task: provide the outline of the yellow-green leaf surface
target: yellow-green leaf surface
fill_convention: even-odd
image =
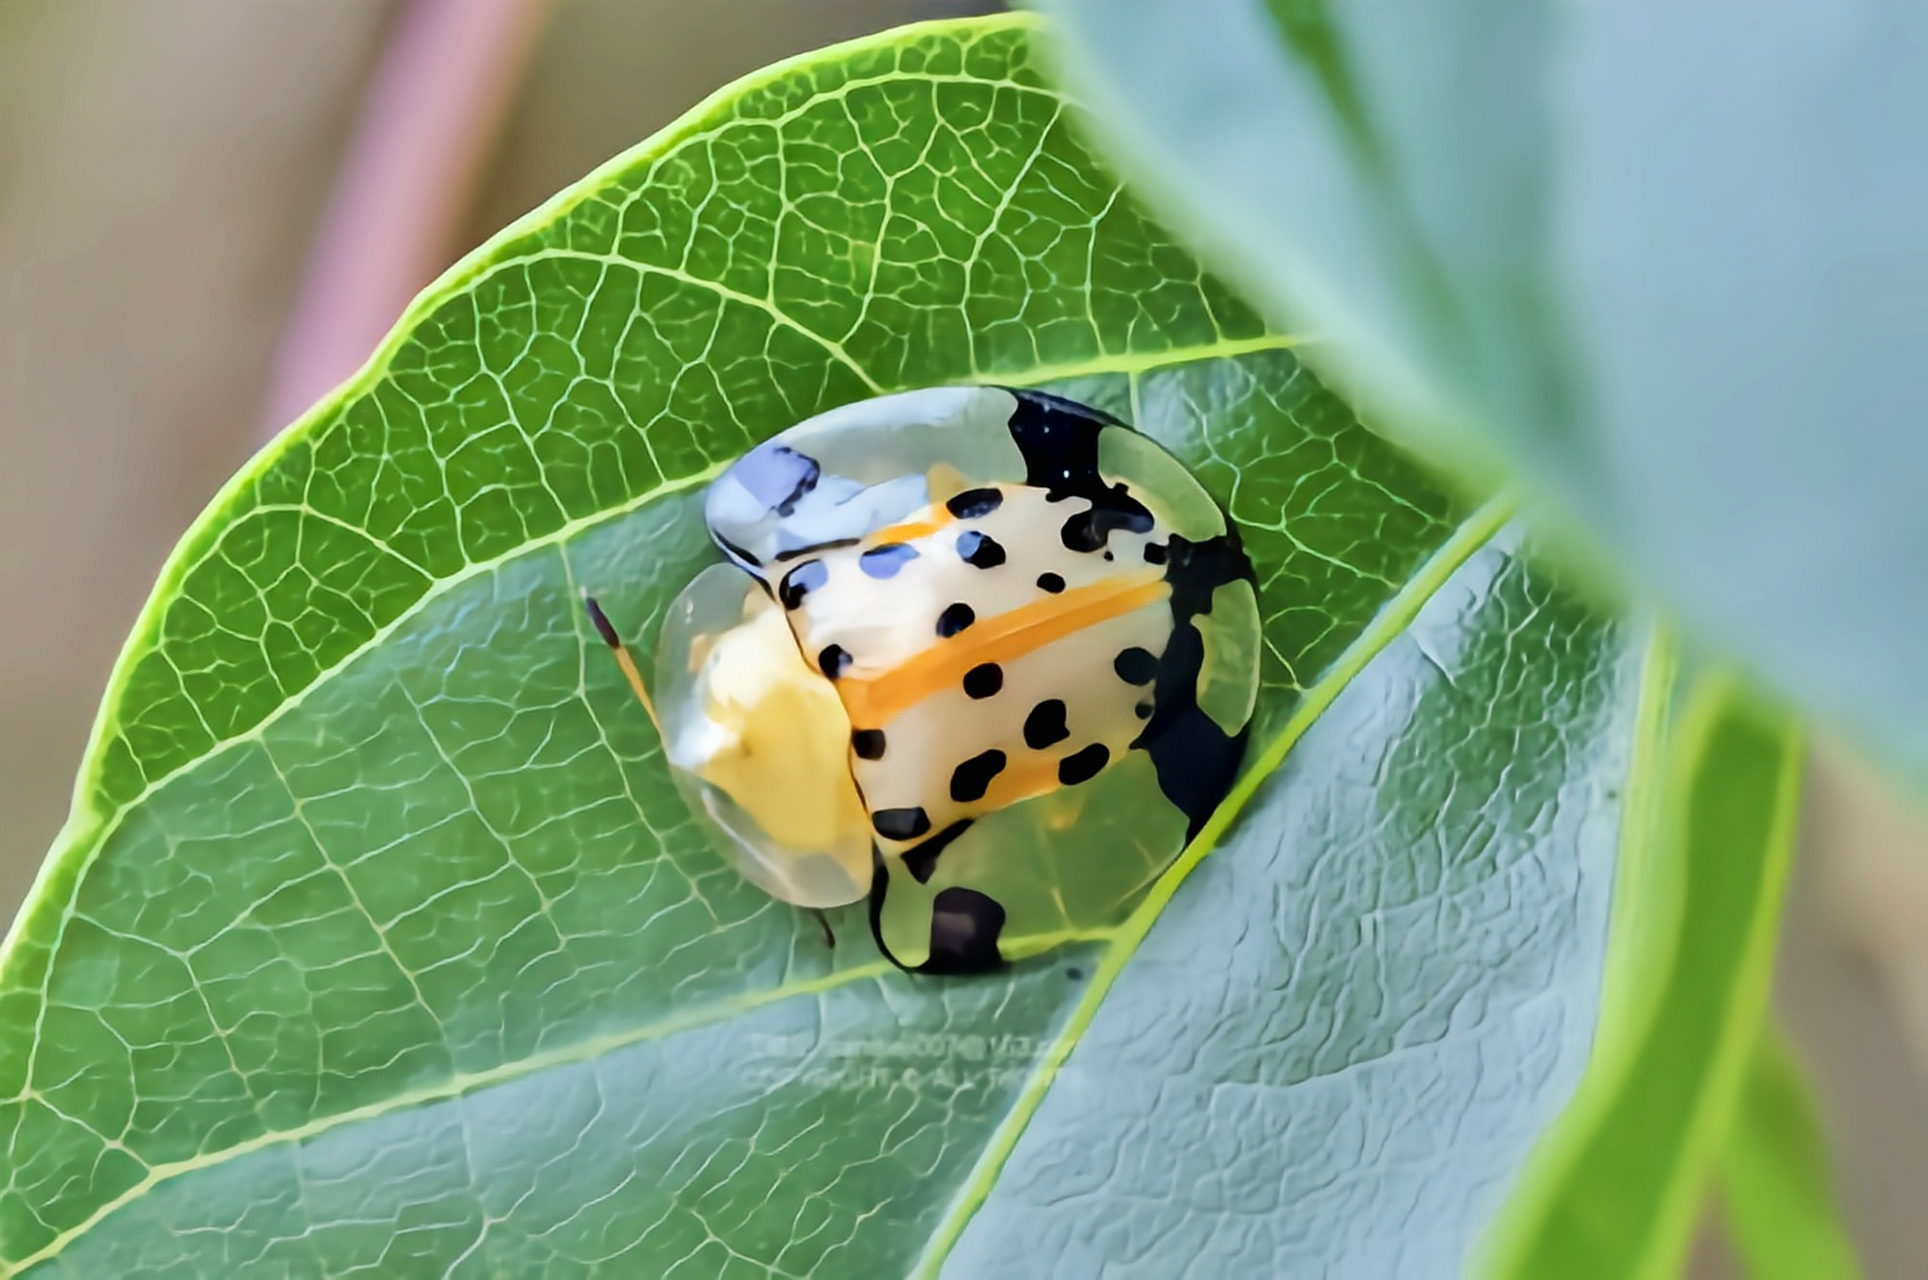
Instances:
[[[1450,1270],[1580,1076],[1594,1024],[1642,684],[1641,637],[1585,608],[1526,551],[1502,504],[1461,505],[1363,429],[1244,305],[1173,245],[1080,145],[1067,104],[1036,71],[1031,18],[1008,17],[895,32],[782,65],[730,89],[485,246],[422,297],[369,367],[238,476],[178,548],[116,671],[66,830],[0,958],[0,1262],[72,1275],[883,1275],[915,1270],[1166,1274],[1180,1256],[1261,1275],[1298,1261],[1365,1275],[1419,1257]],[[744,447],[813,412],[878,391],[971,380],[1047,386],[1119,411],[1184,457],[1236,518],[1259,571],[1268,653],[1253,767],[1229,804],[1126,924],[981,981],[914,979],[876,958],[856,910],[832,914],[841,941],[744,884],[704,846],[669,782],[652,730],[579,617],[577,590],[590,587],[646,650],[668,600],[711,555],[696,512],[703,483]]]
[[[1724,1222],[1751,1280],[1858,1280],[1862,1270],[1839,1216],[1818,1108],[1802,1065],[1778,1028],[1766,1027],[1750,1065],[1734,1124],[1720,1156],[1719,1175]]]

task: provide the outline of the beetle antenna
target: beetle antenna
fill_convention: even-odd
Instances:
[[[828,917],[822,909],[816,908],[810,908],[810,913],[815,917],[823,932],[826,948],[834,950],[835,946],[835,937]]]
[[[585,610],[600,638],[607,645],[637,698],[648,715],[660,738],[662,733],[661,724],[633,656],[593,596],[583,589],[581,596]]]

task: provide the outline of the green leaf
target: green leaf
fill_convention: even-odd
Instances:
[[[986,1255],[1006,1232],[1070,1259],[1185,1248],[1229,1257],[1250,1213],[1330,1259],[1383,1257],[1423,1205],[1412,1248],[1462,1249],[1578,1078],[1595,1014],[1617,831],[1640,695],[1637,635],[1583,606],[1520,549],[1502,502],[1467,509],[1377,439],[1241,304],[1163,234],[1084,149],[1034,64],[1030,18],[912,27],[776,67],[728,90],[489,243],[421,297],[368,368],[237,477],[178,547],[117,668],[67,827],[0,958],[0,1261],[78,1276],[250,1274],[874,1274]],[[744,446],[820,409],[880,390],[968,380],[1042,384],[1122,412],[1183,456],[1235,516],[1259,570],[1268,653],[1255,764],[1233,799],[1127,923],[980,982],[916,980],[876,959],[855,909],[839,913],[833,953],[811,919],[752,890],[704,846],[669,782],[651,729],[579,615],[585,585],[645,648],[668,600],[710,555],[696,510],[703,483]],[[1117,1062],[1134,1134],[1088,1217],[1039,1214],[1039,1164]],[[1135,1195],[1167,1170],[1205,1199],[1193,1215],[1146,1211]],[[1197,1063],[1172,1097],[1153,1097],[1157,1071]]]
[[[1646,753],[1667,761],[1648,794],[1631,798],[1609,961],[1597,1047],[1573,1102],[1544,1140],[1489,1240],[1489,1273],[1509,1277],[1670,1277],[1678,1275],[1764,1026],[1799,793],[1800,737],[1784,715],[1767,711],[1718,670],[1692,678],[1681,700],[1677,724],[1668,725],[1663,697],[1647,699]]]
[[[1106,1259],[1149,1275],[1445,1275],[1471,1244],[1579,1078],[1594,1027],[1618,837],[1615,794],[1626,785],[1641,681],[1638,650],[1522,556],[1511,530],[1464,558],[1451,547],[1363,637],[1356,656],[1308,699],[1258,760],[1247,810],[1195,872],[1163,882],[1103,959],[1098,978],[1046,1058],[1056,1073],[1035,1080],[954,1211],[956,1275],[1095,1274]]]
[[[1928,772],[1928,669],[1917,658],[1928,615],[1928,509],[1918,490],[1928,467],[1928,387],[1912,357],[1928,343],[1928,14],[1871,1],[1783,7],[1753,23],[1702,6],[1655,3],[1389,3],[1045,0],[1060,23],[1064,67],[1116,157],[1178,229],[1214,253],[1271,312],[1331,341],[1315,361],[1392,408],[1385,423],[1457,460],[1500,458],[1547,487],[1620,565],[1794,700],[1850,722],[1902,764]]]
[[[1720,1183],[1729,1235],[1752,1280],[1856,1280],[1862,1274],[1852,1244],[1840,1221],[1829,1177],[1829,1160],[1818,1110],[1803,1068],[1781,1031],[1769,1024],[1754,1054],[1734,1123],[1720,1158]]]

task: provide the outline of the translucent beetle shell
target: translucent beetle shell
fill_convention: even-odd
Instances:
[[[873,933],[894,963],[935,972],[975,971],[1118,919],[1199,828],[1229,788],[1239,768],[1258,683],[1260,621],[1251,568],[1225,515],[1181,464],[1149,439],[1098,410],[1041,392],[984,387],[925,390],[859,402],[802,422],[745,454],[707,492],[705,523],[730,562],[703,571],[674,602],[656,653],[658,700],[669,761],[700,822],[747,877],[779,899],[815,908],[868,900]]]

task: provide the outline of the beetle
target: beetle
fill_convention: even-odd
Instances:
[[[922,389],[856,402],[803,421],[750,450],[705,492],[704,523],[726,560],[701,572],[672,603],[655,653],[656,719],[677,785],[721,852],[752,881],[781,900],[818,910],[866,900],[872,936],[892,964],[928,973],[980,972],[1003,965],[1013,954],[1114,922],[1199,830],[1238,776],[1256,698],[1261,637],[1255,578],[1235,527],[1184,465],[1145,435],[1095,407],[1036,390],[983,386]],[[593,599],[585,603],[645,707],[651,702],[635,663]]]

